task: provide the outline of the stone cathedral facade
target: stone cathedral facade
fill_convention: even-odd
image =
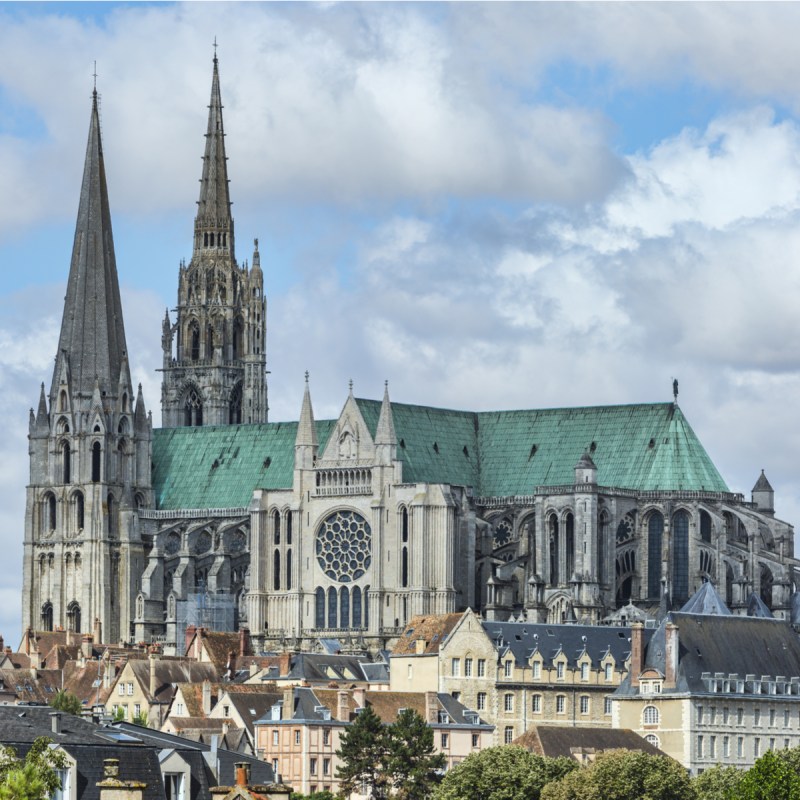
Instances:
[[[267,423],[266,302],[257,239],[251,265],[237,263],[228,183],[218,62],[215,57],[199,199],[189,263],[178,267],[178,302],[174,322],[167,312],[162,329],[162,428],[154,430],[140,391],[133,401],[119,293],[96,98],[94,102],[63,321],[52,382],[30,419],[30,477],[25,528],[23,626],[95,631],[100,624],[104,640],[162,641],[167,651],[180,650],[185,626],[220,608],[212,624],[223,629],[246,625],[261,647],[311,647],[323,636],[353,648],[386,646],[413,615],[475,609],[490,619],[599,622],[621,614],[656,613],[683,603],[704,581],[713,581],[735,613],[764,608],[788,620],[796,603],[793,527],[775,517],[773,490],[762,472],[749,499],[729,489],[681,411],[676,390],[669,403],[488,412],[446,410],[392,402],[386,385],[382,400],[358,399],[350,389],[337,420],[315,420],[308,375],[298,421]]]

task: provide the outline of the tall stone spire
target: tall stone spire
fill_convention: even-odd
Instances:
[[[228,251],[231,257],[235,259],[233,223],[227,172],[227,165],[218,64],[218,60],[215,54],[213,61],[213,74],[203,166],[197,216],[195,220],[195,253],[202,248],[211,247]]]
[[[126,382],[131,383],[124,358],[126,347],[100,129],[97,90],[93,94],[89,133],[71,262],[59,341],[49,402],[54,403],[60,379],[69,374],[70,391],[77,408],[81,398],[90,399],[97,381],[102,391],[116,395],[122,369],[126,370]]]
[[[396,450],[397,442],[387,381],[385,385],[384,395],[376,431],[375,442],[378,463],[388,466],[396,459]]]
[[[302,469],[309,469],[313,466],[314,460],[317,454],[318,442],[309,386],[309,373],[305,372],[305,387],[295,444],[295,467]]]

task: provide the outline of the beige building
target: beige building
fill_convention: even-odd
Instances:
[[[492,745],[492,727],[480,719],[479,715],[448,695],[434,692],[402,692],[286,687],[283,699],[274,705],[267,716],[255,723],[257,751],[285,781],[293,785],[295,790],[304,794],[323,790],[338,791],[337,769],[340,763],[336,753],[340,746],[340,738],[360,709],[370,706],[386,725],[393,723],[402,709],[413,709],[433,728],[435,749],[446,755],[448,770],[471,753]]]
[[[495,744],[510,743],[533,725],[555,725],[579,727],[612,727],[611,696],[625,675],[630,654],[630,629],[626,627],[546,624],[486,621],[468,609],[454,626],[450,625],[451,616],[441,618],[438,626],[429,619],[415,629],[415,620],[410,623],[391,659],[391,685],[393,689],[432,689],[449,694],[477,712],[495,727]]]
[[[631,671],[612,699],[614,727],[631,728],[696,774],[721,762],[748,769],[766,750],[800,746],[800,642],[791,627],[779,620],[731,615],[709,583],[700,591],[711,598],[716,614],[671,612],[646,644],[639,626],[633,628]]]

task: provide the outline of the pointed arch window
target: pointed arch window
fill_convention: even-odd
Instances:
[[[100,442],[96,441],[92,447],[92,482],[99,482],[101,479],[101,462],[102,454]]]
[[[317,587],[315,594],[315,628],[319,630],[325,628],[325,590],[321,587]]]
[[[199,327],[196,322],[192,322],[189,327],[190,354],[191,360],[196,361],[200,359],[200,332]]]
[[[350,628],[350,594],[347,587],[342,587],[340,590],[340,595],[339,600],[340,604],[339,623],[341,628]]]
[[[409,540],[409,518],[408,509],[404,507],[402,511],[401,525],[402,529],[402,542],[406,544]]]
[[[273,587],[276,591],[280,589],[280,580],[281,560],[280,551],[276,549],[274,552],[273,567]]]
[[[75,499],[76,527],[77,531],[83,531],[85,519],[85,504],[83,492],[77,492],[74,497]]]
[[[63,478],[63,483],[67,484],[71,482],[71,452],[69,442],[65,441],[62,445],[62,456]]]
[[[648,525],[648,598],[659,598],[661,593],[661,561],[664,520],[662,515],[658,512],[653,512],[649,518]]]
[[[184,401],[184,425],[188,427],[195,426],[202,426],[203,422],[203,406],[201,396],[196,387],[191,387],[187,392]]]
[[[327,627],[330,629],[335,629],[338,627],[337,622],[337,592],[332,586],[328,590],[328,623]]]
[[[401,552],[401,586],[405,588],[409,585],[408,556],[408,547],[403,545]]]
[[[286,568],[285,581],[286,585],[285,587],[288,591],[292,586],[292,553],[290,548],[286,554]]]
[[[275,510],[272,515],[273,523],[273,530],[274,544],[276,545],[280,544],[281,534],[281,519],[279,511]]]
[[[231,392],[229,403],[229,424],[241,424],[242,420],[242,384],[238,381]]]
[[[115,519],[116,511],[115,501],[113,495],[109,493],[107,497],[108,532],[109,536],[114,536],[116,533],[116,523]]]
[[[53,605],[48,601],[42,606],[41,619],[42,630],[47,631],[53,631]]]
[[[292,545],[292,512],[290,511],[286,513],[286,541],[287,545]]]
[[[700,532],[702,541],[709,543],[711,542],[712,525],[710,516],[707,511],[700,509]]]
[[[68,630],[78,633],[81,633],[81,609],[79,603],[72,601],[67,608],[67,622]]]
[[[559,524],[556,515],[552,514],[549,518],[549,534],[550,556],[550,584],[553,588],[559,584]]]
[[[55,495],[49,492],[45,499],[45,514],[46,512],[44,531],[49,532],[54,531],[56,527],[56,508],[57,508]]]
[[[575,554],[574,519],[573,513],[569,513],[566,518],[565,532],[566,570],[565,581],[571,581],[574,572]]]
[[[352,600],[352,628],[361,628],[362,606],[362,600],[361,589],[357,586],[353,588],[351,600]]]
[[[370,586],[366,586],[363,591],[363,597],[362,595],[363,605],[363,627],[368,629],[369,625],[369,598],[368,594]]]
[[[688,596],[689,544],[689,514],[682,510],[677,512],[673,518],[673,544],[672,548],[673,586],[673,598],[677,601],[687,600]]]

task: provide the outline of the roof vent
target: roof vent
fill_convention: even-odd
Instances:
[[[655,439],[653,438],[652,437],[649,441],[648,447],[652,449],[653,448],[655,447]]]
[[[535,443],[531,447],[529,455],[529,460],[536,454],[538,447]]]
[[[263,464],[263,468],[269,468],[271,464],[271,457],[268,456],[264,459]]]
[[[591,441],[590,448],[589,447],[590,453],[594,453],[596,451],[597,445],[595,441]]]
[[[399,444],[402,449],[404,449],[406,448],[406,444],[403,438],[401,438]]]
[[[434,453],[435,451],[438,455],[439,453],[439,447],[437,442],[434,442],[433,447]]]
[[[463,452],[465,456],[465,457],[469,458],[469,452],[467,447],[466,444],[463,448]]]

